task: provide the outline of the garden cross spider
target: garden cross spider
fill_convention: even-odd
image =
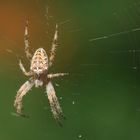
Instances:
[[[58,100],[53,86],[51,82],[52,79],[56,77],[67,75],[69,74],[67,73],[62,73],[48,74],[48,70],[52,65],[54,60],[57,43],[58,35],[58,25],[56,24],[54,36],[50,53],[50,57],[48,59],[48,57],[45,50],[42,48],[38,48],[35,52],[33,56],[32,55],[29,50],[30,48],[28,30],[28,21],[26,21],[25,31],[24,35],[25,51],[26,56],[30,61],[31,63],[29,72],[26,71],[20,59],[19,64],[21,70],[26,76],[30,76],[31,78],[23,84],[17,92],[17,94],[14,102],[14,106],[16,109],[17,114],[21,116],[27,116],[22,113],[22,100],[23,98],[31,88],[35,85],[35,87],[43,87],[45,86],[49,102],[54,119],[60,122],[60,118],[64,116]]]

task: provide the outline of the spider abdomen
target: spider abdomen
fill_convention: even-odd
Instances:
[[[33,56],[32,60],[31,61],[31,65],[30,69],[35,73],[37,74],[41,74],[48,69],[48,57],[44,49],[42,48],[38,48],[40,49],[37,49]]]

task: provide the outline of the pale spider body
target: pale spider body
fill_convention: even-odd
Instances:
[[[27,23],[25,27],[24,39],[25,47],[25,52],[27,57],[30,61],[30,70],[28,73],[25,69],[21,61],[21,59],[19,63],[20,68],[26,76],[30,76],[31,78],[23,84],[20,88],[17,93],[16,98],[14,102],[14,105],[18,114],[22,116],[26,116],[22,113],[22,100],[23,98],[31,88],[35,85],[35,87],[45,87],[48,98],[50,104],[51,110],[55,119],[60,123],[60,118],[64,116],[58,100],[53,86],[51,82],[52,79],[56,77],[67,75],[67,73],[62,73],[48,74],[48,70],[52,65],[54,60],[55,52],[57,44],[58,32],[58,27],[56,23],[56,27],[52,44],[52,46],[49,58],[46,52],[43,48],[39,48],[35,51],[34,55],[31,54],[29,50],[30,46],[29,45],[28,24],[28,20]]]
[[[48,57],[46,51],[42,48],[38,48],[40,49],[37,49],[32,58],[31,63],[30,70],[33,74],[35,79],[35,87],[38,87],[43,85],[43,83],[46,83],[47,78],[43,78],[46,77],[47,77],[48,65]]]
[[[39,75],[40,74],[41,74],[47,71],[48,69],[48,57],[45,50],[42,48],[40,48],[35,51],[37,52],[35,52],[33,57],[32,58],[31,63],[30,70]]]

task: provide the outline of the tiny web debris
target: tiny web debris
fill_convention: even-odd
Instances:
[[[75,101],[72,101],[73,106],[75,103]]]
[[[82,138],[82,134],[79,134],[78,137],[80,140]]]

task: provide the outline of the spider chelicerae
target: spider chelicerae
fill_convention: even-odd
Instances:
[[[50,74],[49,75],[48,70],[52,65],[54,60],[58,37],[58,26],[56,23],[55,31],[54,35],[49,59],[48,57],[45,50],[42,48],[38,48],[33,55],[30,52],[29,36],[28,31],[28,21],[26,21],[26,23],[24,35],[25,53],[27,58],[28,58],[31,63],[29,72],[26,71],[20,59],[19,64],[20,68],[25,75],[30,77],[30,79],[23,84],[17,92],[17,94],[14,102],[14,106],[18,115],[23,116],[25,117],[26,115],[22,113],[22,106],[23,108],[22,102],[23,98],[31,88],[35,85],[35,87],[45,87],[47,95],[51,109],[54,119],[58,121],[59,123],[61,117],[63,118],[64,116],[61,108],[53,86],[51,80],[56,77],[65,76],[63,75],[68,75],[68,73],[60,73]]]

